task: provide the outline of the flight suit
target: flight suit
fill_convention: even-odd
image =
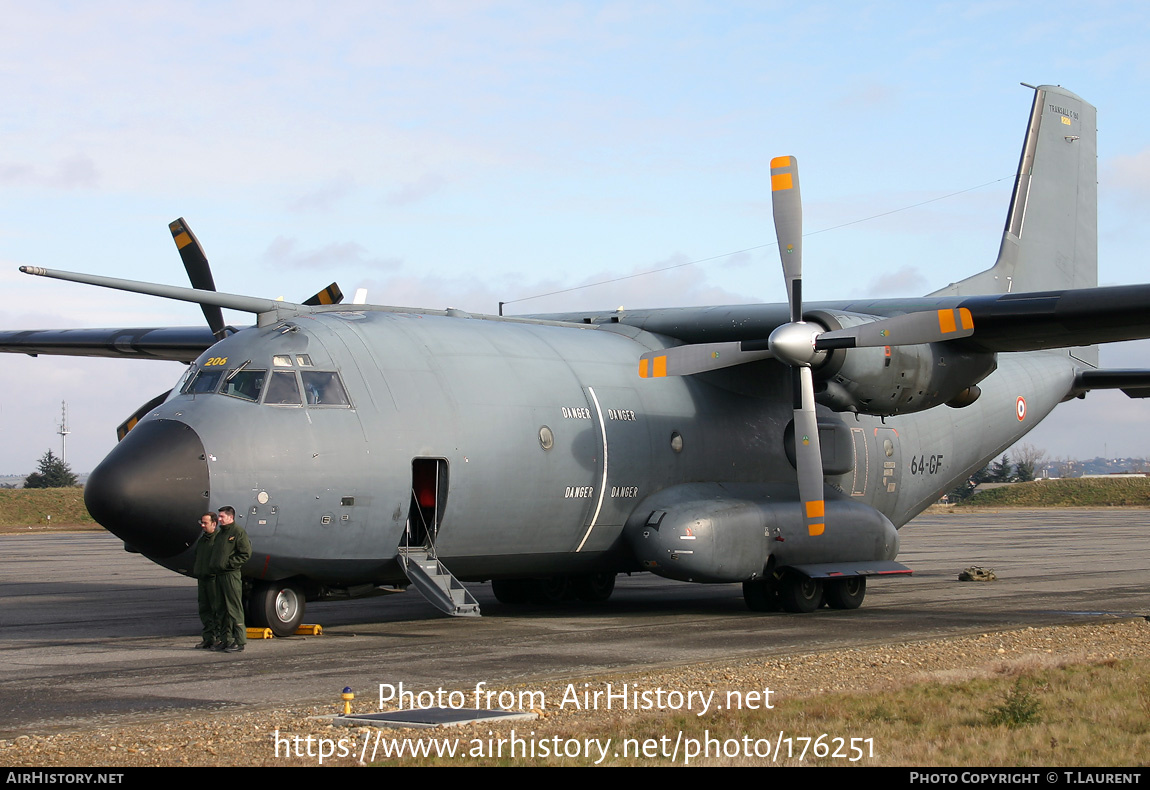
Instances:
[[[193,576],[197,579],[199,615],[202,623],[202,639],[210,644],[223,640],[223,635],[220,630],[218,595],[215,574],[210,571],[216,533],[208,534],[204,532],[200,537],[195,547],[193,570]]]
[[[241,567],[250,559],[252,552],[250,540],[243,528],[234,523],[227,525],[221,524],[217,529],[211,556],[211,569],[214,573],[216,597],[215,610],[220,621],[220,634],[222,641],[242,646],[246,644],[246,630],[243,613]]]

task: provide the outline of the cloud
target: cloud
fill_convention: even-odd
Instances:
[[[916,266],[905,266],[895,271],[884,273],[871,280],[863,290],[865,296],[887,297],[913,295],[918,295],[928,290],[929,284]]]
[[[388,205],[397,206],[407,205],[421,200],[441,190],[447,182],[445,178],[434,173],[424,174],[424,175],[413,181],[406,183],[387,195],[385,201]]]
[[[289,211],[305,213],[317,211],[321,212],[331,210],[336,204],[355,190],[357,185],[354,179],[350,176],[345,174],[333,179],[326,183],[288,202],[287,207]]]
[[[61,189],[94,188],[99,184],[99,174],[93,161],[85,155],[77,154],[59,160],[53,167],[43,169],[21,164],[0,164],[0,184],[19,186],[37,186]]]
[[[1133,155],[1122,155],[1114,157],[1105,163],[1102,168],[1102,180],[1105,185],[1132,196],[1140,201],[1150,200],[1150,146]]]
[[[368,301],[375,304],[443,309],[449,306],[476,313],[495,314],[500,301],[506,302],[505,314],[510,315],[576,311],[609,311],[621,306],[631,309],[680,306],[748,303],[761,301],[753,294],[733,292],[707,282],[707,273],[681,254],[647,266],[637,266],[623,272],[602,270],[588,274],[574,282],[551,278],[530,279],[515,275],[492,278],[399,274],[389,278],[362,283],[368,290]]]
[[[860,81],[856,80],[849,85],[842,95],[840,105],[849,110],[857,110],[874,111],[891,107],[895,102],[897,91],[892,85],[876,81]]]
[[[397,269],[403,261],[396,258],[372,257],[366,248],[355,242],[332,243],[312,250],[301,250],[295,239],[279,236],[269,246],[263,256],[266,262],[274,266],[286,266],[291,268],[306,269],[342,268],[350,266],[378,270]]]

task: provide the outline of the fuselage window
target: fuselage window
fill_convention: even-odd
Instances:
[[[296,376],[294,372],[273,372],[264,403],[276,405],[301,405],[302,401]]]
[[[183,390],[184,394],[197,394],[210,393],[215,391],[222,376],[223,372],[218,370],[206,371],[202,370],[196,374],[194,378],[187,384]]]
[[[223,394],[249,401],[255,401],[259,398],[267,373],[262,370],[241,370],[228,377],[222,390]]]
[[[328,406],[349,406],[350,402],[338,374],[334,372],[306,371],[301,373],[307,405]]]

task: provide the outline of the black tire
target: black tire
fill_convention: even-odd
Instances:
[[[588,603],[599,603],[607,601],[612,594],[615,587],[616,573],[596,573],[576,576],[571,579],[574,594],[579,600]]]
[[[531,589],[531,602],[536,604],[547,605],[557,604],[569,599],[572,595],[570,577],[557,575],[534,580]]]
[[[799,573],[790,573],[782,581],[779,592],[780,601],[784,610],[791,613],[808,613],[813,612],[820,608],[823,602],[823,585],[821,580],[811,578]]]
[[[531,600],[532,588],[532,581],[521,579],[492,579],[491,584],[493,593],[499,602],[508,605],[518,605],[527,603]]]
[[[779,597],[778,588],[773,579],[759,579],[761,580],[743,582],[743,595],[745,603],[751,611],[760,612],[778,612],[782,606]]]
[[[832,609],[850,610],[857,609],[862,604],[866,590],[866,576],[855,576],[829,581],[825,586],[825,597],[827,605]]]
[[[290,582],[257,582],[253,586],[247,607],[251,626],[262,628],[270,628],[276,637],[284,637],[293,635],[303,619],[306,606],[306,598],[301,588]]]

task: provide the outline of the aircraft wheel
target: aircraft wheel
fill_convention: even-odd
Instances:
[[[841,579],[837,579],[827,583],[825,587],[825,596],[827,605],[834,609],[850,610],[859,608],[865,596],[866,586],[866,576],[857,576]]]
[[[750,610],[758,612],[775,612],[780,610],[781,604],[777,586],[772,579],[759,579],[759,580],[743,582],[743,596],[746,604]]]
[[[793,613],[808,613],[816,611],[823,604],[823,586],[821,580],[813,579],[798,573],[790,573],[783,579],[779,592],[780,601],[784,610]]]
[[[531,599],[533,603],[546,605],[559,603],[569,598],[571,594],[571,586],[569,576],[552,576],[535,580],[532,586]]]
[[[492,579],[491,584],[493,593],[498,601],[504,604],[511,605],[526,604],[531,598],[533,584],[531,580],[517,579]]]
[[[613,592],[616,580],[616,573],[597,573],[574,576],[571,581],[573,590],[577,598],[581,601],[589,603],[599,603],[607,601]]]
[[[248,611],[252,626],[270,628],[277,637],[292,636],[302,621],[306,605],[306,599],[301,589],[291,582],[275,582],[273,583],[255,583],[249,598]]]

